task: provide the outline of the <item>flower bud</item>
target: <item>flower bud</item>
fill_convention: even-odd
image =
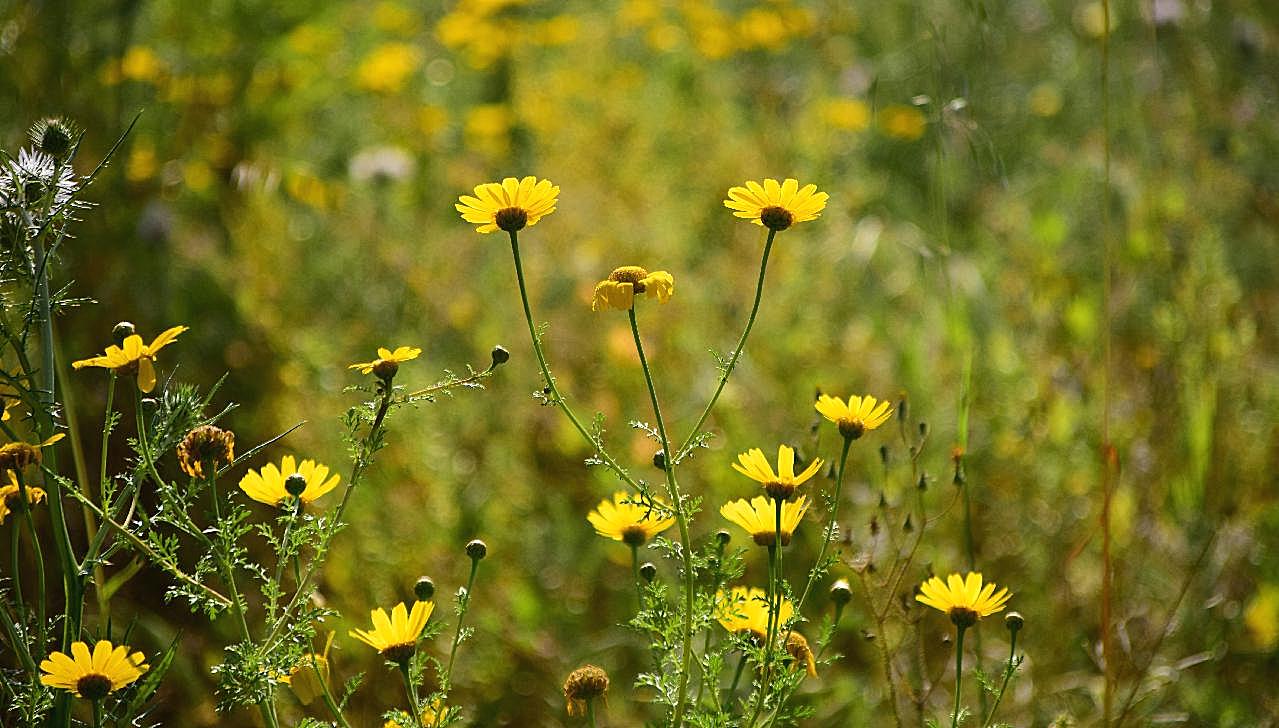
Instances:
[[[141,403],[144,410],[148,412],[155,412],[159,407],[159,401],[153,397],[146,397],[141,400]]]
[[[563,687],[564,694],[567,701],[567,709],[570,716],[581,716],[587,714],[587,705],[590,701],[602,697],[609,687],[609,677],[603,669],[593,665],[586,665],[573,671],[568,677]]]
[[[655,468],[665,471],[666,467],[666,456],[664,450],[659,450],[652,456],[652,463]]]
[[[300,473],[295,472],[289,475],[285,478],[284,487],[287,493],[295,498],[300,497],[305,490],[308,484],[306,478]]]
[[[414,586],[414,595],[418,601],[429,601],[433,598],[435,591],[435,585],[432,579],[427,576],[422,576],[416,582]]]
[[[651,562],[646,562],[640,566],[639,571],[641,575],[647,583],[652,583],[656,577],[657,569],[655,565]]]
[[[1015,634],[1024,626],[1024,617],[1018,612],[1014,611],[1010,611],[1004,618],[1005,625],[1009,632]]]
[[[887,467],[889,463],[889,448],[885,445],[881,445],[879,449],[879,453],[881,461],[881,464],[885,467]]]
[[[33,145],[41,151],[57,159],[65,158],[71,151],[79,132],[75,125],[65,118],[46,118],[34,124],[29,133]]]
[[[122,346],[125,339],[130,336],[136,334],[135,327],[131,322],[125,321],[121,321],[114,326],[112,330],[112,337],[117,345]]]
[[[845,605],[851,601],[852,595],[852,591],[849,582],[845,579],[839,579],[834,582],[830,589],[830,598],[833,603],[839,606]]]
[[[491,366],[496,367],[509,361],[510,355],[509,351],[504,347],[500,345],[495,345],[491,351]]]
[[[487,547],[484,541],[476,539],[469,542],[465,548],[467,555],[474,561],[482,560],[487,556]]]
[[[727,529],[722,529],[716,532],[715,537],[717,541],[721,546],[726,545],[731,541],[731,534]]]

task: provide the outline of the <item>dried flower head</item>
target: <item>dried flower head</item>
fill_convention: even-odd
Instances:
[[[785,649],[795,661],[796,667],[803,667],[809,677],[817,677],[814,655],[806,638],[797,631],[792,630],[786,640]]]
[[[0,447],[0,470],[22,471],[32,465],[39,465],[42,459],[40,449],[57,442],[66,436],[62,433],[57,433],[38,445],[32,445],[22,441],[9,443]]]
[[[17,474],[12,469],[5,471],[8,483],[0,487],[0,524],[4,523],[10,512],[16,512],[23,507],[21,503],[21,495],[24,488],[19,484]],[[46,500],[46,494],[43,489],[29,485],[25,487],[27,507]]]
[[[215,474],[219,464],[230,465],[234,460],[234,450],[235,438],[234,433],[211,425],[202,425],[191,430],[178,445],[177,454],[179,465],[183,472],[192,477],[201,478],[205,477],[203,463],[209,463]]]
[[[570,716],[578,716],[585,715],[587,710],[587,704],[591,701],[604,696],[609,686],[609,678],[606,672],[600,667],[588,664],[577,669],[570,673],[564,684],[563,688],[567,703],[567,711]]]

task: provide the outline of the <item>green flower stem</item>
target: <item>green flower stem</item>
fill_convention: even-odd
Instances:
[[[725,543],[717,538],[716,543],[716,553],[712,576],[712,581],[710,589],[712,596],[711,614],[716,615],[718,607],[718,593],[721,582],[721,570]],[[713,677],[704,670],[698,687],[697,704],[701,703],[706,685]],[[714,622],[708,625],[704,636],[703,655],[709,654]],[[716,700],[718,701],[718,687],[715,691]]]
[[[319,681],[321,688],[321,693],[326,706],[335,719],[342,728],[352,728],[343,714],[340,708],[333,697],[328,684],[327,676],[321,674],[315,654],[311,652],[311,666]]]
[[[826,556],[826,552],[833,537],[844,479],[846,463],[852,440],[845,436],[837,472],[837,481],[829,517],[823,529],[823,535],[821,548],[813,569],[810,573],[804,589],[795,607],[795,613],[800,614],[818,575],[819,568]]]
[[[36,604],[37,654],[42,660],[47,653],[47,627],[46,616],[47,612],[46,599],[45,564],[43,550],[35,526],[28,498],[28,491],[23,473],[19,470],[14,472],[19,486],[19,507],[22,512],[22,519],[27,528],[35,563],[36,585]],[[18,526],[14,523],[13,531],[17,532]],[[15,561],[15,575],[16,577],[18,563]]]
[[[734,677],[726,695],[726,700],[731,701],[736,693],[740,679],[743,673],[747,660],[747,654],[743,653],[740,658],[734,674]]]
[[[19,624],[23,625],[24,632],[27,615],[21,576],[20,541],[20,529],[16,526],[10,529],[11,553],[11,566],[12,574],[11,579],[12,589],[16,602],[15,606],[18,612]]]
[[[774,542],[768,546],[768,567],[767,594],[768,606],[763,670],[761,683],[754,702],[754,708],[748,726],[755,726],[762,712],[771,680],[781,601],[781,591],[778,566],[781,548],[780,531],[780,500],[776,500],[777,525],[774,535]]]
[[[448,694],[451,689],[451,678],[457,652],[462,638],[464,618],[468,610],[480,559],[472,558],[470,573],[464,595],[461,600],[455,633],[450,650],[449,660],[440,686],[441,698],[441,706],[447,699]],[[442,708],[437,714],[432,726],[438,726],[443,718],[445,712]]]
[[[695,586],[695,577],[690,534],[682,497],[675,474],[675,460],[669,457],[664,459],[664,471],[666,476],[668,496],[672,502],[680,532],[681,554],[683,558],[685,575],[684,592],[685,600],[682,631],[682,661],[675,714],[672,725],[677,728],[683,725],[683,718],[692,659],[692,616]],[[671,449],[651,372],[643,347],[633,304],[628,312],[629,320],[635,344],[649,393],[660,440],[664,452],[671,453]]]
[[[111,429],[109,425],[113,412],[114,400],[117,378],[113,369],[109,377],[100,452],[100,464],[98,481],[99,487],[99,497],[105,506],[108,481],[107,477],[109,444]],[[106,581],[105,572],[101,564],[93,563],[93,582],[95,586],[95,595],[99,610],[99,620],[103,623],[109,623],[109,598],[102,588]],[[101,544],[101,539],[97,538],[100,529],[92,519],[91,511],[85,506],[86,535],[92,543]],[[87,553],[86,558],[78,572],[83,573],[85,567],[91,562]],[[92,554],[96,560],[96,549],[91,548]]]
[[[101,728],[102,724],[103,712],[100,698],[91,701],[92,703],[92,708],[93,724],[94,728]]]
[[[5,635],[11,646],[13,653],[17,655],[31,677],[33,685],[38,681],[39,671],[28,649],[28,642],[24,637],[20,636],[18,623],[9,612],[4,602],[0,602],[0,624],[4,629]]]
[[[587,700],[587,711],[588,723],[591,728],[596,728],[597,726],[595,713],[594,700]]]
[[[1013,629],[1010,633],[1010,656],[1006,667],[1003,681],[984,722],[983,721],[982,728],[986,728],[991,725],[995,715],[1017,666],[1015,654],[1016,650],[1017,631]]]
[[[404,683],[409,704],[409,715],[411,716],[414,726],[422,726],[422,722],[420,716],[420,708],[417,689],[410,676],[409,667],[409,660],[405,659],[399,663],[400,672]]]
[[[638,611],[643,611],[643,591],[639,571],[638,545],[630,544],[632,572],[634,583],[636,590],[637,607]]]
[[[289,539],[293,528],[301,513],[303,505],[300,499],[295,498],[287,521],[280,540],[281,554],[277,555],[277,561],[274,579],[275,584],[280,584],[283,576],[283,572],[287,559],[283,557],[283,553],[287,551]],[[274,611],[274,606],[275,600],[272,598],[272,611]]]
[[[721,395],[731,374],[736,366],[756,319],[757,313],[761,303],[766,270],[776,231],[769,228],[761,260],[754,300],[746,325],[732,354],[721,374],[716,391],[694,425],[689,436],[673,458],[673,462],[678,462],[690,452],[697,436]]]
[[[952,717],[952,728],[958,728],[959,722],[959,715],[961,707],[961,692],[964,638],[966,627],[962,625],[957,625],[956,650],[956,666],[954,707]]]
[[[549,400],[563,412],[580,434],[595,450],[601,461],[621,479],[633,488],[638,488],[638,484],[604,448],[602,442],[589,432],[572,410],[560,392],[549,369],[543,349],[541,339],[536,329],[531,311],[519,250],[517,233],[513,231],[509,234],[519,290],[534,352],[547,390],[549,390]]]

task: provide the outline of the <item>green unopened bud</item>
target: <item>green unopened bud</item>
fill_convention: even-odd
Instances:
[[[652,583],[656,577],[657,567],[651,562],[646,562],[639,567],[640,575],[649,583]]]
[[[889,448],[885,445],[881,445],[879,449],[879,453],[882,465],[887,467],[889,462]]]
[[[487,547],[484,541],[476,539],[469,542],[465,548],[467,555],[474,561],[482,560],[487,556]]]
[[[491,351],[491,356],[492,366],[495,367],[505,363],[510,360],[510,353],[506,348],[500,345],[495,345]]]
[[[921,473],[918,480],[917,485],[918,490],[923,491],[927,490],[927,476],[925,473]]]
[[[1014,611],[1010,611],[1004,618],[1005,625],[1009,632],[1016,634],[1024,625],[1024,617],[1018,612]]]
[[[715,537],[717,541],[720,545],[727,545],[731,539],[731,534],[728,530],[722,529],[716,532]]]
[[[852,597],[852,591],[849,582],[845,579],[839,579],[834,582],[830,589],[830,598],[833,603],[839,606],[842,606],[850,602]]]
[[[122,346],[125,339],[130,336],[136,334],[135,325],[128,321],[121,321],[114,326],[112,330],[112,337],[117,345]]]
[[[155,412],[159,407],[159,401],[153,397],[146,397],[141,400],[141,403],[144,410],[148,412]]]
[[[666,467],[666,455],[664,450],[659,450],[652,456],[652,463],[655,468],[665,471]]]
[[[33,125],[29,133],[33,145],[41,151],[59,159],[66,157],[70,152],[79,133],[74,124],[65,118],[46,118]]]
[[[284,483],[285,490],[290,495],[296,498],[301,496],[308,484],[306,478],[300,473],[295,472],[287,476]]]
[[[432,599],[435,593],[435,584],[431,578],[427,576],[422,576],[416,582],[414,586],[414,594],[418,601],[428,601]]]

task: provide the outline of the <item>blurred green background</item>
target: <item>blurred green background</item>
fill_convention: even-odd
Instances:
[[[832,437],[814,438],[813,391],[910,397],[912,419],[927,419],[934,435],[923,458],[935,511],[950,499],[950,460],[969,365],[967,462],[979,569],[1015,592],[1028,662],[1003,710],[1017,726],[1100,722],[1100,511],[1103,390],[1121,466],[1114,499],[1116,696],[1139,684],[1134,722],[1224,726],[1274,725],[1279,709],[1279,505],[1276,501],[1279,393],[1279,171],[1279,6],[1266,0],[1113,2],[1109,51],[1112,195],[1105,198],[1101,2],[900,2],[765,0],[370,2],[223,0],[0,0],[0,144],[13,151],[38,116],[65,113],[88,130],[78,164],[85,174],[141,109],[141,120],[88,198],[95,202],[61,261],[77,292],[101,301],[58,322],[70,359],[101,351],[116,320],[131,319],[148,336],[178,322],[193,328],[161,358],[161,368],[208,386],[229,371],[223,396],[242,405],[229,420],[243,449],[303,419],[309,423],[269,454],[300,453],[346,471],[338,417],[353,401],[346,363],[370,359],[377,345],[422,345],[425,357],[401,368],[402,383],[428,385],[447,367],[484,366],[496,342],[513,353],[486,391],[402,413],[324,574],[323,598],[358,627],[371,607],[410,598],[413,579],[429,573],[446,599],[467,576],[462,544],[477,535],[489,543],[471,613],[478,635],[463,647],[455,692],[471,726],[563,724],[562,679],[588,660],[614,674],[605,724],[634,726],[651,713],[628,687],[646,651],[624,626],[631,606],[626,548],[595,536],[584,516],[615,484],[580,464],[588,453],[564,419],[528,396],[539,385],[504,237],[477,235],[451,208],[475,183],[534,173],[561,186],[559,210],[523,235],[526,269],[555,372],[579,410],[605,412],[612,445],[640,469],[654,448],[624,422],[651,417],[624,316],[590,313],[590,287],[617,264],[671,270],[678,286],[671,304],[640,311],[669,422],[684,434],[715,386],[710,349],[731,350],[749,307],[762,240],[720,205],[728,187],[767,176],[813,182],[832,197],[823,217],[780,235],[754,337],[711,423],[720,436],[690,464],[685,483],[708,502],[694,535],[722,528],[718,503],[754,493],[728,466],[738,451],[788,442],[831,459]],[[181,628],[185,644],[161,708],[169,725],[252,724],[252,714],[214,715],[210,667],[232,635],[226,623],[211,631],[177,605],[160,606],[164,576],[145,570],[114,608],[138,613],[149,652]],[[846,658],[803,689],[817,726],[883,724],[882,681],[864,607],[853,602],[835,643]],[[881,488],[892,506],[909,493],[909,472],[883,477],[877,447],[907,457],[890,427],[854,447],[846,555],[867,548]],[[368,669],[357,724],[401,703],[400,686],[365,647],[340,635],[333,663],[340,678]],[[953,512],[929,533],[907,583],[967,566],[961,519]],[[82,426],[94,431],[106,380],[83,371],[68,380]],[[1107,387],[1103,295],[1107,204],[1110,208],[1111,358]],[[920,634],[941,670],[945,618],[923,614]],[[988,670],[1004,657],[1007,637],[995,623],[985,629]],[[797,548],[815,554],[816,519]],[[930,714],[947,713],[947,677]]]

